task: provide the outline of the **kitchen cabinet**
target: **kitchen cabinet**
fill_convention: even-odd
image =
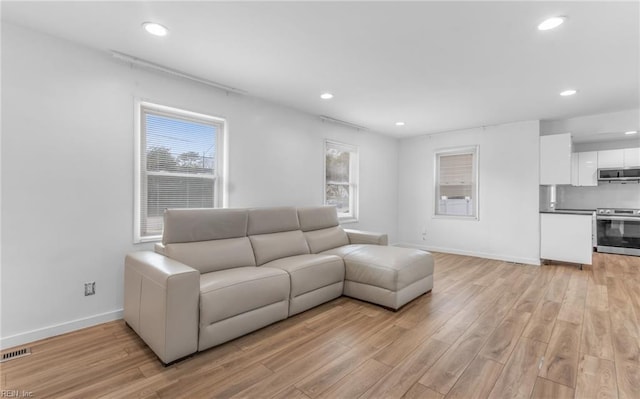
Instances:
[[[573,154],[578,156],[578,186],[597,186],[598,152],[594,151],[575,153]]]
[[[628,148],[623,150],[624,152],[624,167],[640,167],[640,147],[636,148]]]
[[[540,184],[544,185],[565,184],[571,184],[572,141],[570,133],[544,136],[540,136]]]
[[[634,148],[598,151],[598,168],[611,168],[634,167],[640,166],[640,147]]]
[[[541,213],[541,247],[540,258],[546,260],[552,260],[591,265],[593,248],[592,241],[593,215],[588,215]]]
[[[579,153],[574,153],[572,154],[571,175],[571,185],[574,186],[579,186]]]
[[[618,168],[623,167],[624,161],[624,150],[620,149],[615,150],[608,150],[598,151],[598,168]]]
[[[572,156],[571,183],[572,186],[597,186],[597,171],[599,159],[599,152],[593,151],[587,152],[573,153]]]

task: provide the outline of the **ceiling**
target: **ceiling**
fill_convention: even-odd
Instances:
[[[195,76],[245,90],[249,94],[318,115],[325,115],[398,137],[525,120],[558,119],[640,107],[640,10],[637,2],[223,2],[2,2],[2,20],[106,51],[115,50]],[[140,28],[144,21],[160,22],[171,30],[165,38],[151,37]],[[537,31],[537,25],[547,17],[559,15],[568,16],[567,22],[553,31]],[[580,90],[577,95],[562,98],[558,93],[570,87]],[[335,95],[332,100],[320,100],[319,95],[327,90]],[[402,128],[394,125],[398,120],[407,123]]]

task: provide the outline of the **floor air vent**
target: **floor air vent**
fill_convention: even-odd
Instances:
[[[0,363],[26,356],[31,354],[31,352],[30,348],[23,348],[21,349],[20,349],[8,352],[2,354],[2,356],[0,360]]]

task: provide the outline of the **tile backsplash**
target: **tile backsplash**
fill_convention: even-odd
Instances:
[[[608,208],[640,208],[640,184],[615,184],[607,183],[596,186],[582,187],[558,185],[556,190],[557,200],[556,209],[585,209]],[[543,186],[541,186],[541,208],[542,210],[545,194],[547,189],[543,190]]]

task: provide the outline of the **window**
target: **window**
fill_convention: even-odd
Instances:
[[[478,218],[478,171],[477,164],[478,148],[474,146],[440,151],[435,154],[436,171],[435,186],[435,215],[441,215]]]
[[[349,145],[331,141],[325,141],[325,198],[324,203],[327,205],[336,205],[339,219],[346,222],[357,220],[358,179],[358,150],[356,146]]]
[[[155,241],[160,239],[163,227],[163,213],[166,208],[212,208],[220,206],[221,200],[220,180],[222,163],[222,142],[225,127],[223,119],[139,101],[137,139],[135,218],[134,234],[135,242]]]

